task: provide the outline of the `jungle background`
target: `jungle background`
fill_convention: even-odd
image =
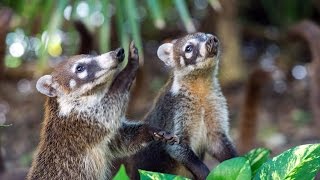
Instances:
[[[0,0],[0,125],[0,173],[3,179],[23,179],[31,163],[32,157],[39,140],[39,135],[43,114],[43,105],[45,97],[36,91],[35,84],[40,75],[51,72],[55,65],[69,56],[81,53],[97,54],[122,46],[127,50],[130,40],[134,40],[139,48],[141,67],[132,91],[131,100],[127,114],[128,118],[141,119],[150,108],[157,93],[169,78],[170,70],[157,58],[156,51],[160,44],[192,32],[200,31],[217,35],[222,43],[222,54],[219,77],[224,95],[226,96],[230,114],[231,135],[238,150],[242,154],[255,147],[265,147],[271,149],[274,155],[296,145],[320,142],[320,81],[318,73],[320,69],[320,1],[314,0],[240,0],[196,0],[192,1],[176,0],[70,0]],[[211,169],[217,162],[208,156],[205,161]]]

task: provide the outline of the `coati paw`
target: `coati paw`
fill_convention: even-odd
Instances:
[[[129,51],[129,59],[130,63],[133,63],[138,65],[139,63],[139,59],[138,50],[135,45],[133,40],[130,44]]]
[[[179,144],[179,139],[176,135],[169,133],[165,131],[158,131],[160,132],[155,132],[153,133],[154,137],[155,140],[164,142],[171,145],[175,144]]]

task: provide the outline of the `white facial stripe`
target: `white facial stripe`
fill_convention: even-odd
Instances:
[[[194,45],[198,44],[199,41],[196,39],[190,39],[188,42]]]
[[[188,43],[184,43],[186,44],[182,47],[182,51],[185,51],[185,49],[188,45],[192,45],[196,46],[197,45],[199,41],[196,39],[191,39],[186,42]]]
[[[188,59],[190,59],[192,56],[192,52],[188,52],[190,53],[185,53],[185,57]]]
[[[205,57],[206,55],[207,50],[206,49],[205,43],[200,43],[200,47],[199,52],[202,57]]]
[[[95,78],[98,78],[105,74],[107,70],[102,70],[96,73],[95,74]]]
[[[115,59],[111,56],[110,52],[108,53],[106,53],[101,55],[97,57],[96,58],[98,64],[101,68],[105,69],[109,69],[116,65],[117,63]]]
[[[88,74],[87,71],[88,70],[86,70],[82,72],[77,74],[77,76],[81,79],[82,79],[86,78]]]
[[[179,91],[181,87],[181,85],[179,84],[179,80],[178,77],[177,79],[175,75],[174,79],[171,89],[172,94],[176,95]]]
[[[75,86],[76,88],[76,81],[73,79],[71,79],[69,83],[70,88],[73,89]]]
[[[180,64],[182,67],[185,66],[185,62],[183,58],[184,57],[180,57]]]

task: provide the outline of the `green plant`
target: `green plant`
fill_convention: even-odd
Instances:
[[[287,26],[302,19],[309,17],[312,13],[312,0],[303,0],[305,1],[297,0],[284,0],[280,1],[276,0],[260,0],[263,8],[264,8],[269,19],[272,25],[273,24],[274,25]]]
[[[4,0],[0,2],[0,7],[5,6],[10,8],[14,11],[16,15],[13,20],[14,24],[13,29],[20,29],[25,34],[25,38],[15,39],[8,45],[8,49],[16,40],[22,47],[18,55],[7,53],[6,59],[9,62],[7,67],[15,68],[21,65],[21,59],[26,60],[30,50],[35,51],[37,61],[39,69],[45,69],[48,64],[48,59],[68,55],[66,49],[70,52],[77,51],[71,43],[62,36],[73,34],[77,34],[71,23],[67,21],[82,20],[91,31],[99,36],[98,48],[102,52],[110,51],[112,32],[117,31],[118,40],[122,47],[128,47],[130,39],[134,40],[139,50],[140,62],[143,65],[143,50],[141,32],[141,24],[146,18],[152,21],[155,28],[162,29],[166,26],[171,19],[165,19],[164,14],[175,11],[180,15],[180,18],[187,32],[195,32],[196,30],[192,20],[187,6],[188,2],[184,0],[167,1],[151,0],[140,1],[134,0],[119,0],[115,1],[107,0],[91,0],[87,1],[81,0],[68,1],[62,0],[55,1],[51,0],[44,1],[40,0],[29,1],[25,0],[19,0],[14,3],[9,0]],[[33,45],[29,45],[28,38],[36,38],[40,44],[40,48],[32,49]],[[170,26],[175,25],[177,22],[171,22]],[[150,29],[149,23],[144,29]],[[41,15],[38,13],[41,6]],[[57,33],[59,37],[56,41]],[[150,9],[148,12],[144,9]],[[210,0],[213,2],[218,0]]]
[[[119,170],[115,176],[114,176],[113,180],[129,180],[130,179],[127,174],[125,169],[124,165],[121,165]]]
[[[0,124],[0,128],[7,127],[9,127],[13,125],[11,124],[2,124],[1,126]]]
[[[270,150],[263,148],[254,149],[243,156],[224,161],[211,171],[206,180],[248,180],[252,179],[256,180],[275,179],[314,179],[315,175],[320,169],[320,144],[307,144],[305,145],[301,145],[290,149],[269,160]],[[142,180],[184,180],[184,177],[166,174],[139,170],[140,175]],[[119,171],[124,177],[128,176],[123,172],[125,167],[121,167]],[[118,176],[117,178],[124,179],[124,178]]]

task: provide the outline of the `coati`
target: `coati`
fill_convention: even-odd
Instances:
[[[126,160],[126,165],[131,177],[137,180],[139,176],[137,170],[138,169],[183,175],[191,178],[204,179],[208,175],[209,171],[202,161],[206,152],[221,162],[227,159],[237,156],[236,150],[230,140],[229,133],[228,111],[225,98],[222,93],[217,77],[220,51],[219,39],[211,34],[199,33],[187,35],[172,42],[163,44],[158,48],[157,55],[167,66],[173,69],[173,74],[158,96],[151,111],[146,115],[145,119],[146,123],[172,132],[180,138],[180,144],[168,146],[159,142],[153,142],[144,149]]]
[[[38,91],[48,96],[45,105],[45,115],[40,137],[40,142],[30,170],[27,179],[106,179],[111,179],[110,174],[110,163],[114,158],[126,156],[134,153],[146,145],[154,139],[171,143],[178,142],[175,136],[142,123],[138,123],[126,122],[124,116],[129,96],[129,90],[139,65],[137,50],[131,42],[129,57],[127,66],[118,74],[119,64],[123,61],[125,54],[122,48],[98,56],[82,55],[74,56],[58,65],[51,75],[42,76],[38,81],[36,86]]]

